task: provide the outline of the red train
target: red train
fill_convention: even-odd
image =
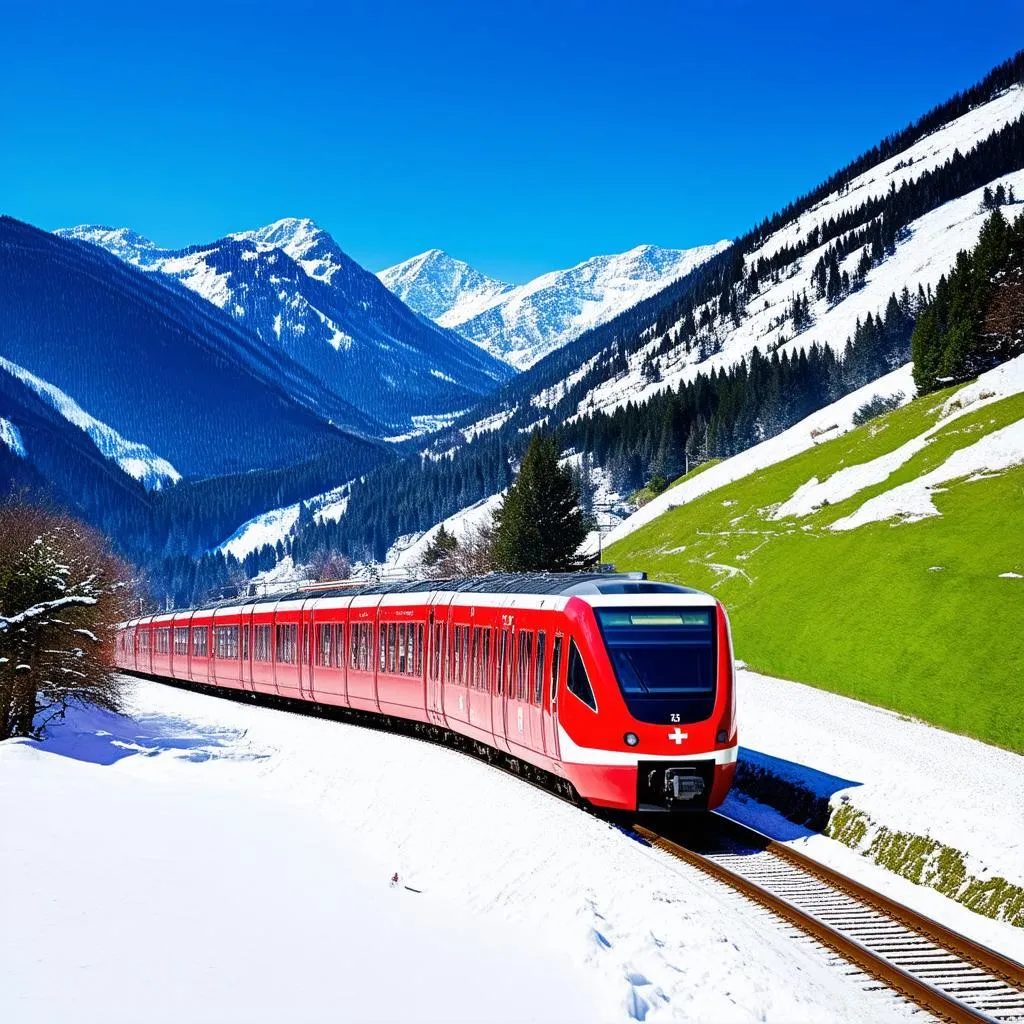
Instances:
[[[556,777],[593,805],[634,810],[708,810],[722,803],[732,782],[737,756],[734,660],[726,610],[713,597],[677,585],[647,580],[643,574],[493,574],[469,579],[306,591],[237,604],[151,616],[124,623],[119,630],[117,662],[125,670],[160,678],[348,708],[445,729]]]

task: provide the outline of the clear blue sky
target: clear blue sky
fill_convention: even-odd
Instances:
[[[128,225],[166,246],[204,241],[286,216],[312,216],[353,256],[374,271],[436,245],[498,277],[514,281],[643,242],[684,247],[735,236],[895,129],[979,78],[1022,43],[1020,2],[1012,3],[752,3],[631,0],[535,3],[326,2],[81,4],[74,7],[40,1],[0,6],[0,210],[48,229],[84,222]]]

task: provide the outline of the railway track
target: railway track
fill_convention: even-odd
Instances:
[[[632,830],[653,847],[673,855],[755,901],[940,1019],[956,1022],[1024,1022],[1024,967],[1013,961],[884,896],[782,844],[726,817],[714,813],[708,833],[676,842],[637,824]]]

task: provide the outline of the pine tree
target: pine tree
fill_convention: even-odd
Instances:
[[[497,568],[507,571],[572,571],[581,567],[582,560],[576,553],[588,533],[569,470],[558,465],[559,449],[555,438],[535,431],[522,461],[518,476],[495,515],[494,561]]]

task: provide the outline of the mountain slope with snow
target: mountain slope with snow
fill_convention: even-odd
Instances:
[[[102,455],[117,464],[124,472],[144,485],[147,490],[158,489],[168,482],[174,483],[181,479],[181,475],[171,463],[151,451],[146,445],[125,439],[116,431],[87,413],[73,399],[58,388],[40,379],[23,368],[0,357],[0,371],[17,378],[30,388],[66,420],[86,434]],[[27,454],[22,443],[21,455]]]
[[[473,405],[513,373],[508,367],[454,333],[415,314],[376,279],[346,255],[330,235],[308,220],[286,219],[253,231],[239,232],[213,243],[176,250],[163,249],[130,231],[84,225],[58,231],[57,235],[101,246],[132,265],[177,282],[234,317],[241,327],[257,336],[269,354],[283,353],[317,377],[324,387],[381,425],[375,432],[382,437],[415,427],[415,417],[459,412]]]
[[[644,244],[622,254],[595,257],[567,270],[553,271],[519,287],[496,281],[436,249],[381,272],[378,277],[415,310],[458,332],[519,369],[526,369],[554,350],[654,294],[727,248],[730,243],[724,241],[687,250],[672,250]]]
[[[238,327],[231,317],[162,275],[144,272],[99,248],[42,231],[10,218],[0,218],[0,355],[65,395],[95,420],[164,458],[183,475],[213,475],[281,466],[345,448],[364,468],[376,459],[379,446],[365,438],[375,423],[322,385],[317,377],[281,352],[270,355],[260,341]]]

